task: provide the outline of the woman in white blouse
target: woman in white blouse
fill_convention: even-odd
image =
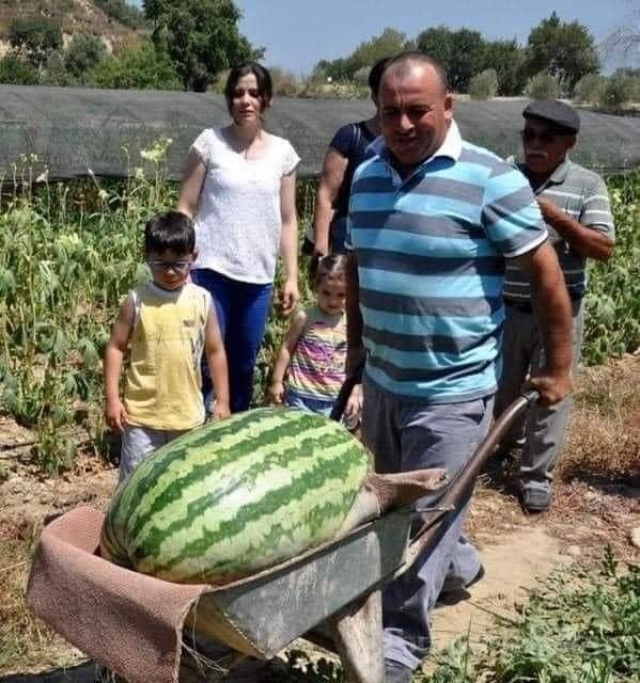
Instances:
[[[299,300],[297,255],[298,249],[298,230],[295,203],[296,168],[300,160],[291,143],[264,130],[264,114],[272,100],[272,81],[268,70],[253,61],[232,68],[225,87],[225,96],[232,123],[226,127],[205,129],[190,148],[177,208],[194,219],[198,254],[191,274],[194,282],[210,291],[216,304],[229,364],[230,400],[232,412],[246,410],[251,402],[255,360],[264,335],[272,294],[278,253],[283,261],[284,281],[281,297],[283,314],[289,315]]]

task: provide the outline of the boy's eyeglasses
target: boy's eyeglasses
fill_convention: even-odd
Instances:
[[[155,270],[162,270],[166,272],[172,270],[176,272],[184,272],[188,270],[191,262],[188,260],[165,261],[156,259],[147,259],[147,262],[150,267]]]
[[[526,128],[520,131],[520,135],[523,141],[529,143],[537,139],[543,144],[552,144],[561,134],[552,130],[548,130],[541,132],[537,132],[532,129]]]

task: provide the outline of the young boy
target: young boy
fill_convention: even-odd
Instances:
[[[200,361],[204,349],[214,383],[216,398],[210,410],[214,418],[224,418],[230,414],[227,362],[215,309],[209,292],[189,281],[189,269],[196,255],[194,230],[190,219],[180,212],[171,211],[154,217],[145,225],[144,256],[152,274],[152,282],[145,283],[130,292],[123,303],[106,348],[104,363],[105,416],[108,426],[123,433],[120,466],[120,481],[124,480],[149,453],[187,431],[202,424],[205,419],[205,407],[202,403]],[[119,385],[125,351],[129,348],[129,361],[125,376],[124,401],[120,400]]]

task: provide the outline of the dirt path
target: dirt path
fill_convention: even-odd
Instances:
[[[536,527],[516,530],[501,537],[497,544],[480,545],[485,571],[484,578],[469,589],[469,598],[454,605],[443,605],[434,611],[435,646],[441,649],[456,639],[469,633],[472,644],[478,644],[493,628],[496,616],[511,619],[516,617],[516,605],[525,601],[530,590],[535,587],[538,579],[548,576],[555,568],[568,565],[572,557],[562,554],[562,542],[550,536],[544,528]]]

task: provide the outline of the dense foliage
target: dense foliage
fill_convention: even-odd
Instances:
[[[241,17],[241,13],[232,0],[144,0],[145,15],[153,24],[153,40],[158,50],[169,55],[177,70],[185,90],[204,92],[219,72],[245,60],[262,57],[263,51],[254,49],[246,38],[239,32],[237,24]]]
[[[178,73],[174,64],[166,53],[157,50],[151,42],[145,41],[142,45],[125,49],[117,56],[100,61],[93,69],[86,74],[86,83],[99,88],[151,90],[181,90],[182,86]]]
[[[543,71],[558,79],[566,93],[571,93],[576,83],[585,75],[599,72],[599,61],[593,37],[585,26],[576,21],[569,23],[563,22],[554,11],[550,17],[542,21],[529,35],[526,51],[525,71],[529,77]]]
[[[18,17],[11,22],[8,31],[8,41],[17,54],[23,57],[36,69],[41,68],[46,62],[50,53],[60,48],[63,43],[62,31],[59,24],[44,17],[37,16],[33,17]]]
[[[143,159],[130,161],[136,173],[131,182],[99,186],[97,181],[50,185],[42,181],[37,192],[31,186],[42,166],[36,158],[23,158],[16,167],[14,181],[19,189],[7,194],[5,187],[0,216],[0,409],[37,432],[33,454],[45,469],[56,470],[72,465],[79,439],[97,451],[103,448],[101,356],[117,306],[136,279],[146,275],[140,264],[140,239],[144,222],[155,211],[175,205],[175,188],[162,179],[163,160],[169,141],[165,140],[143,153]],[[640,343],[640,174],[610,180],[618,247],[611,262],[592,266],[590,291],[587,300],[587,319],[584,358],[590,364],[637,349]],[[257,362],[253,401],[260,404],[271,365],[287,324],[275,299],[264,344]],[[298,200],[302,230],[311,216],[316,185],[310,182],[300,184]],[[309,295],[304,262],[301,266],[302,289]]]
[[[506,96],[521,95],[529,79],[542,72],[554,77],[561,83],[564,95],[570,94],[574,86],[584,75],[599,72],[599,65],[594,40],[587,27],[577,22],[566,23],[553,13],[530,31],[526,46],[521,46],[514,40],[487,40],[480,32],[466,28],[454,30],[444,25],[430,27],[422,31],[413,40],[392,28],[387,28],[380,34],[361,44],[349,55],[331,61],[321,60],[314,69],[314,74],[330,77],[334,80],[355,81],[358,70],[370,67],[379,58],[396,54],[402,50],[415,49],[433,57],[443,64],[448,74],[450,87],[456,92],[467,93],[472,79],[487,69],[495,69],[498,79],[498,94]]]
[[[65,46],[57,20],[43,16],[13,19],[8,35],[16,59],[0,68],[0,81],[13,84],[84,85],[105,88],[134,88],[181,89],[201,92],[216,87],[228,69],[243,60],[263,58],[264,49],[253,46],[237,27],[242,13],[233,0],[143,0],[144,13],[121,0],[94,0],[111,17],[132,28],[139,29],[141,41],[150,33],[156,52],[151,54],[145,46],[140,53],[133,46],[106,56],[98,38],[78,34]],[[585,76],[599,73],[599,64],[593,37],[586,26],[577,22],[563,22],[555,12],[531,29],[526,45],[521,45],[515,40],[488,40],[479,32],[465,27],[454,30],[444,25],[430,27],[417,32],[415,38],[391,27],[357,45],[349,55],[318,61],[309,77],[300,79],[273,65],[268,65],[277,72],[276,93],[291,96],[368,97],[367,76],[372,65],[380,59],[408,50],[418,50],[443,62],[453,91],[468,94],[473,79],[483,74],[479,81],[486,81],[486,70],[493,69],[497,77],[497,85],[488,96],[536,95],[541,77],[554,78],[559,94],[569,96]],[[638,74],[624,73],[607,78],[608,92],[602,86],[597,102],[601,107],[618,108],[629,102],[638,91]],[[583,83],[581,101],[594,101],[593,95],[583,97],[587,91]],[[22,63],[30,65],[36,73],[22,68]],[[547,88],[541,96],[550,96]]]
[[[546,581],[525,606],[520,619],[499,635],[483,643],[483,651],[476,656],[467,642],[461,641],[440,657],[440,665],[433,677],[427,679],[432,683],[509,683],[517,681],[539,681],[547,683],[629,683],[640,680],[640,570],[638,566],[619,567],[608,551],[600,568],[574,571],[571,576],[557,575]]]

